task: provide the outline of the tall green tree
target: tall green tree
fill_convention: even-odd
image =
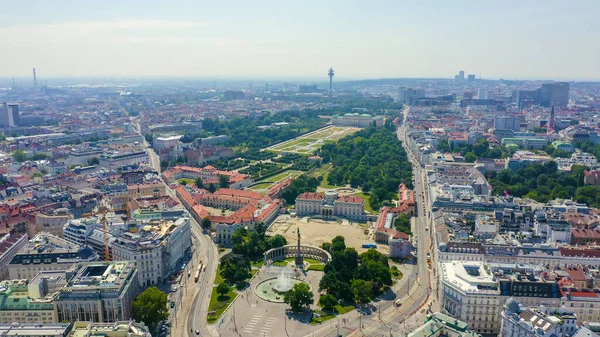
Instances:
[[[211,227],[212,224],[210,218],[206,217],[207,218],[203,218],[202,221],[201,226],[206,229],[212,228]]]
[[[367,281],[360,279],[354,279],[351,284],[351,291],[353,295],[356,302],[362,304],[366,304],[371,301],[372,291],[372,287]]]
[[[201,177],[199,177],[195,179],[195,185],[197,188],[204,189],[205,187],[204,183]]]
[[[228,285],[226,283],[222,282],[220,283],[219,283],[216,290],[217,290],[217,294],[218,293],[222,296],[226,295],[229,291],[230,289]]]
[[[143,292],[133,301],[132,308],[132,317],[137,321],[143,322],[150,327],[155,327],[160,322],[168,318],[168,306],[167,308],[168,296],[156,287],[153,286],[148,288]]]
[[[302,310],[306,307],[314,303],[314,296],[307,283],[297,283],[285,294],[284,298],[284,302],[290,306],[294,312],[298,312]]]
[[[219,178],[219,187],[222,188],[228,188],[229,186],[229,177],[228,177],[224,175],[220,175]]]
[[[319,297],[319,303],[324,309],[331,310],[337,305],[338,305],[338,301],[333,295],[329,294],[326,294]]]
[[[27,160],[27,156],[25,152],[21,150],[15,150],[12,154],[12,156],[15,161],[20,163],[25,161]]]

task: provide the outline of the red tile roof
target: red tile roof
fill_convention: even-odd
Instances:
[[[350,203],[359,204],[363,203],[364,199],[361,197],[349,195],[347,196],[339,196],[336,201],[339,202]]]
[[[312,192],[304,192],[297,197],[297,199],[304,200],[323,200],[324,198],[324,194],[320,193]]]

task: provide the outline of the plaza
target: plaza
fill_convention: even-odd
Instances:
[[[329,242],[335,237],[339,235],[344,235],[346,246],[354,248],[360,253],[368,250],[361,247],[365,243],[373,243],[373,222],[356,222],[341,218],[325,219],[314,217],[303,217],[299,218],[286,214],[278,216],[269,228],[267,234],[272,236],[278,234],[283,235],[290,244],[296,241],[296,231],[298,227],[302,234],[302,242],[306,245],[315,247],[319,247],[325,242]],[[389,249],[387,245],[378,245],[377,250],[382,253],[388,255]]]

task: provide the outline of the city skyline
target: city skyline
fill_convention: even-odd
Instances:
[[[134,77],[262,78],[326,79],[327,68],[333,67],[339,75],[339,81],[372,78],[450,78],[460,70],[487,79],[576,80],[600,80],[600,71],[595,66],[600,47],[589,42],[600,30],[593,17],[600,5],[592,1],[580,2],[577,7],[558,1],[524,3],[506,0],[500,4],[466,2],[461,6],[439,2],[428,6],[380,1],[369,5],[359,2],[307,2],[282,6],[273,2],[253,3],[203,4],[181,2],[176,6],[151,2],[105,3],[101,5],[73,2],[58,3],[50,7],[38,0],[7,4],[0,25],[0,36],[7,51],[0,67],[0,78],[30,78],[32,67],[38,68],[40,80],[61,77]],[[45,9],[38,14],[30,8]]]

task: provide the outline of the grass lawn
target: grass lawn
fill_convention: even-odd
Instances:
[[[322,262],[318,260],[310,258],[304,258],[305,263],[306,262],[317,264],[322,264]]]
[[[355,306],[353,305],[337,305],[336,304],[335,309],[338,313],[338,314],[342,315],[346,313],[355,309]]]
[[[310,177],[316,177],[321,176],[331,169],[332,168],[332,164],[330,163],[326,164],[325,164],[318,168],[317,168],[311,172]]]
[[[324,271],[325,265],[323,264],[310,264],[308,268],[307,267],[307,271],[312,271],[310,270],[317,271]]]
[[[224,281],[221,275],[220,274],[220,264],[219,267],[218,266],[217,271],[215,279],[214,284],[217,285],[223,282],[224,282]]]
[[[322,323],[326,321],[334,318],[338,315],[342,315],[355,309],[355,305],[343,305],[338,304],[334,308],[333,312],[320,310],[314,312],[318,313],[321,317],[320,318],[312,317],[309,324],[313,325]]]
[[[370,194],[368,193],[366,194],[362,192],[354,195],[361,197],[365,200],[365,210],[371,213],[377,213],[371,208],[370,201]]]
[[[261,267],[264,265],[264,259],[261,259],[257,261],[251,261],[251,266],[260,268]]]
[[[314,325],[319,324],[331,319],[335,318],[336,316],[335,314],[327,313],[323,311],[315,311],[321,316],[319,317],[313,316],[310,321],[309,324]]]
[[[256,190],[265,189],[272,185],[271,183],[261,183],[254,186],[250,187],[251,190]]]
[[[272,265],[277,266],[285,267],[286,266],[289,264],[289,261],[276,261],[272,263]]]
[[[210,324],[214,323],[221,315],[230,303],[237,297],[237,293],[231,287],[227,295],[219,295],[217,292],[217,287],[213,287],[212,293],[209,306],[208,311],[215,311],[217,315],[207,315],[207,322]]]
[[[183,183],[184,180],[188,185],[193,185],[195,184],[195,180],[194,179],[186,178],[182,178],[177,181],[181,184]]]
[[[323,176],[323,178],[321,182],[320,183],[319,187],[327,189],[333,189],[337,187],[338,186],[330,185],[328,184],[327,180],[329,173],[330,172],[326,172]]]
[[[278,182],[282,180],[283,180],[289,176],[292,176],[297,177],[304,173],[303,172],[295,170],[288,170],[280,173],[274,176],[273,176],[259,180],[259,182],[264,181]]]

